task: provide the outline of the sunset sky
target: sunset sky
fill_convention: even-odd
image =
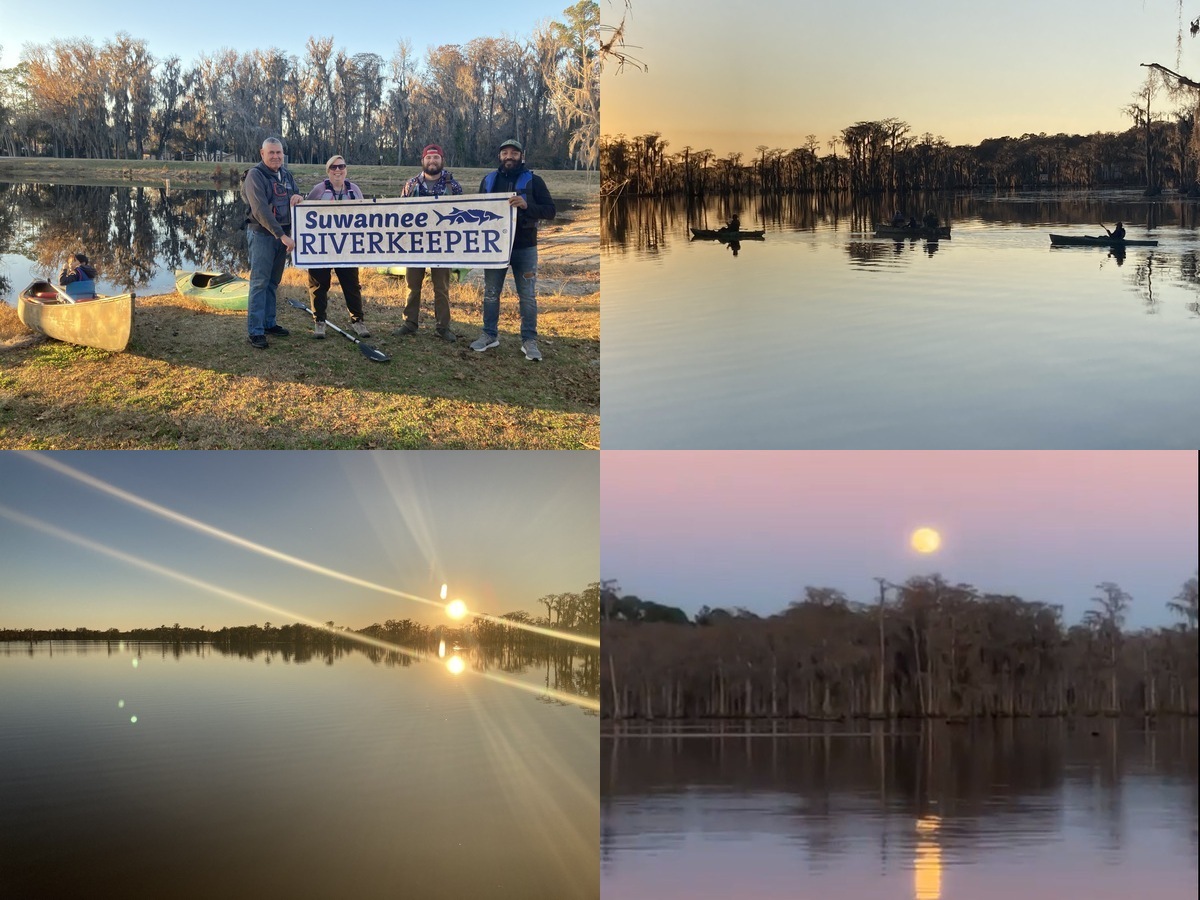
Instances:
[[[372,52],[390,60],[400,39],[409,39],[416,58],[423,58],[427,48],[490,36],[528,37],[539,21],[561,18],[561,11],[572,4],[563,0],[513,0],[500,8],[483,0],[444,0],[433,11],[405,4],[374,4],[367,13],[350,5],[295,0],[254,18],[248,6],[220,0],[194,8],[190,27],[180,27],[180,7],[150,0],[113,0],[104,4],[102,16],[93,0],[52,0],[44,7],[25,6],[23,14],[5,15],[0,40],[0,68],[16,66],[24,43],[44,44],[54,39],[91,36],[98,45],[122,31],[147,42],[150,51],[157,59],[177,55],[186,63],[228,47],[242,52],[275,47],[302,58],[308,37],[334,36],[335,47],[351,54]]]
[[[743,606],[762,615],[781,611],[809,585],[841,589],[851,600],[868,601],[877,595],[876,575],[897,583],[917,575],[942,574],[948,581],[969,583],[981,590],[1063,605],[1066,622],[1078,622],[1100,582],[1114,581],[1134,597],[1127,627],[1156,626],[1174,621],[1164,606],[1197,569],[1197,454],[1193,452],[991,452],[660,452],[606,451],[601,464],[601,566],[603,578],[618,580],[623,592],[695,613],[702,606]],[[922,525],[939,530],[943,544],[937,552],[921,557],[909,547],[909,535]]]
[[[977,143],[984,138],[1033,133],[1124,131],[1133,121],[1121,113],[1150,71],[1138,64],[1156,62],[1200,81],[1200,39],[1187,36],[1187,21],[1200,10],[1171,0],[1062,0],[1054,3],[1026,0],[987,5],[930,0],[901,3],[867,0],[822,4],[753,3],[738,7],[716,0],[633,0],[627,23],[629,52],[648,65],[648,72],[608,70],[602,80],[602,133],[609,135],[661,132],[673,153],[686,146],[754,155],[756,145],[787,149],[803,146],[806,134],[815,134],[825,155],[829,137],[855,122],[896,117],[910,124],[913,137],[928,132],[954,143]],[[601,0],[602,21],[614,23],[624,10],[620,0]],[[1175,46],[1182,18],[1182,48]]]
[[[38,461],[63,465],[170,510],[284,554],[422,598],[438,600],[442,582],[471,608],[496,615],[519,609],[545,613],[536,601],[545,594],[579,591],[598,579],[597,453],[515,451],[374,453],[370,452],[90,452],[39,454],[0,453],[0,553],[4,584],[0,594],[0,628],[92,627],[225,626],[295,621],[79,545],[64,532],[312,620],[360,628],[392,618],[410,618],[432,624],[448,621],[441,609],[336,580],[225,542],[109,494]]]

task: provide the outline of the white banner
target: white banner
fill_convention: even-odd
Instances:
[[[292,235],[297,242],[291,258],[297,268],[374,267],[404,265],[422,267],[503,268],[509,263],[515,232],[516,208],[508,205],[509,195],[496,193],[369,200],[305,201],[292,208]]]

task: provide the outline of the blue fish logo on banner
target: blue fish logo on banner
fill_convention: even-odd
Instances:
[[[508,204],[509,195],[497,193],[446,197],[417,197],[371,200],[305,201],[292,208],[294,240],[293,263],[298,268],[401,266],[431,267],[502,268],[508,265],[515,235],[516,209]]]
[[[439,222],[448,221],[458,224],[462,224],[466,222],[482,223],[491,220],[501,219],[499,215],[486,210],[475,209],[461,210],[455,208],[447,215],[443,216],[438,212]]]

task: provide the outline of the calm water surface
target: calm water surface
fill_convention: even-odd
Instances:
[[[702,900],[735,897],[807,900],[1059,900],[1073,896],[1093,900],[1180,900],[1197,897],[1197,723],[1162,725],[1155,731],[1136,730],[1112,721],[1054,722],[970,726],[865,730],[748,734],[736,727],[718,737],[710,728],[675,737],[625,733],[601,738],[601,883],[604,899],[644,898]]]
[[[245,206],[235,190],[128,187],[0,182],[0,297],[14,305],[16,293],[37,277],[56,280],[70,253],[83,249],[99,270],[98,289],[105,294],[134,290],[143,295],[175,291],[174,269],[212,268],[237,271],[248,268],[245,233],[241,228]]]
[[[455,678],[435,659],[392,666],[353,652],[301,663],[278,654],[241,657],[196,647],[177,653],[165,645],[0,644],[0,897],[403,897],[594,898],[598,896],[598,723],[594,715],[465,673]],[[533,669],[517,676],[539,686],[546,675]]]
[[[810,198],[784,201],[747,198],[739,208],[744,229],[766,229],[766,240],[743,242],[736,257],[721,243],[689,240],[689,227],[716,227],[732,210],[727,204],[620,202],[606,207],[601,266],[605,289],[602,408],[604,448],[626,448],[1180,448],[1200,446],[1200,294],[1197,207],[1184,201],[1149,203],[1131,194],[925,199],[953,224],[953,238],[938,242],[874,239],[871,225],[886,215],[880,204],[829,204]],[[1160,245],[1115,255],[1102,248],[1050,248],[1048,233],[1099,234],[1119,218],[1131,223],[1130,238],[1154,238]]]

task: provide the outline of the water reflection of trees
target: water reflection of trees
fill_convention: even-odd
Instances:
[[[1200,251],[1190,250],[1178,255],[1151,249],[1133,268],[1130,277],[1132,288],[1143,301],[1147,313],[1153,314],[1161,310],[1163,288],[1169,285],[1182,288],[1191,293],[1200,295]],[[1194,316],[1200,316],[1200,300],[1194,300],[1185,304],[1185,308]]]
[[[328,640],[300,643],[260,637],[257,641],[242,636],[238,639],[215,632],[206,641],[190,639],[173,640],[48,638],[33,640],[13,640],[11,633],[0,633],[0,656],[25,655],[112,655],[132,652],[136,656],[156,655],[163,658],[206,657],[214,654],[270,664],[277,662],[288,664],[322,663],[329,666],[357,654],[365,657],[374,664],[389,668],[407,668],[419,662],[440,660],[437,646],[390,650],[366,645],[333,635]],[[569,644],[565,646],[485,646],[467,643],[456,652],[473,670],[484,672],[497,670],[516,676],[538,675],[547,690],[594,698],[599,696],[599,650],[583,650]]]
[[[1173,720],[1148,729],[1132,730],[1111,719],[1096,723],[1053,720],[985,723],[966,727],[927,724],[898,733],[883,723],[872,723],[854,731],[826,726],[800,733],[777,732],[781,736],[736,738],[736,726],[726,726],[722,738],[678,737],[639,738],[626,730],[601,751],[601,797],[609,799],[648,796],[675,798],[708,789],[763,795],[780,804],[779,827],[797,832],[832,853],[845,849],[843,840],[823,841],[819,836],[832,827],[840,833],[888,832],[890,823],[908,831],[914,818],[932,815],[955,824],[940,835],[944,847],[969,858],[993,836],[1055,833],[1063,827],[1064,809],[1074,785],[1090,795],[1101,791],[1090,825],[1108,836],[1124,815],[1120,801],[1132,778],[1151,778],[1194,787],[1178,793],[1178,809],[1162,809],[1171,820],[1194,822],[1197,774],[1197,721]],[[624,841],[644,827],[653,827],[653,816],[637,815],[614,820],[610,812],[605,836],[621,831]],[[720,809],[723,829],[738,831],[738,808],[762,824],[762,811],[758,803],[741,801],[735,809]],[[1194,827],[1187,838],[1195,852],[1196,834]]]
[[[877,223],[890,220],[897,207],[910,216],[931,210],[952,226],[968,221],[993,226],[1020,226],[1046,229],[1049,224],[1092,226],[1099,234],[1099,222],[1135,222],[1138,228],[1174,228],[1192,231],[1200,228],[1200,209],[1195,203],[1180,199],[1149,200],[1131,192],[1079,192],[988,194],[969,193],[935,194],[917,192],[899,196],[853,196],[849,194],[785,195],[746,193],[732,197],[606,198],[602,204],[602,246],[612,252],[655,248],[672,239],[688,239],[688,227],[707,228],[723,225],[734,212],[739,213],[744,229],[764,227],[785,232],[833,228],[854,233],[873,232]]]
[[[0,252],[20,254],[36,261],[45,272],[56,275],[72,252],[85,250],[105,281],[131,290],[147,283],[161,266],[167,269],[201,267],[242,270],[248,267],[243,230],[244,205],[235,191],[197,190],[193,189],[169,191],[161,188],[34,184],[0,184]]]

